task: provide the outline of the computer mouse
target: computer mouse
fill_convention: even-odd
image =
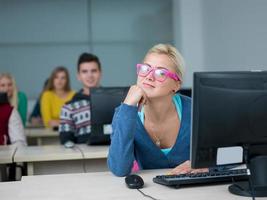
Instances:
[[[74,142],[70,141],[68,141],[64,143],[64,147],[67,148],[73,148],[75,146]]]
[[[144,186],[144,182],[142,178],[138,175],[134,174],[132,174],[125,177],[125,182],[128,188],[133,189],[138,189],[143,187]]]

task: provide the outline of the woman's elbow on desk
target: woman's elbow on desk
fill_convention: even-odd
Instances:
[[[122,177],[129,175],[131,172],[131,168],[127,169],[126,167],[114,162],[115,161],[110,161],[110,158],[108,158],[107,163],[109,169],[115,176]]]

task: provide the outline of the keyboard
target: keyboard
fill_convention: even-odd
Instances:
[[[153,182],[164,185],[178,188],[181,186],[190,185],[207,184],[211,184],[223,182],[242,181],[248,180],[248,175],[249,177],[250,173],[249,169],[234,169],[236,170],[218,171],[208,172],[196,173],[192,173],[176,175],[159,175],[153,178]]]

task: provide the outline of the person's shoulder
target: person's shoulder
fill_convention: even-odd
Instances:
[[[182,101],[187,103],[191,103],[191,97],[186,96],[179,93],[177,93],[177,95],[176,93],[174,97],[176,98],[180,98],[181,100]]]
[[[180,99],[181,103],[184,108],[189,109],[191,108],[191,104],[192,102],[191,97],[186,96],[181,94],[177,94],[174,96],[176,99]]]
[[[55,92],[53,91],[47,90],[42,93],[42,97],[46,97],[47,98],[51,97],[55,95]]]
[[[76,93],[74,90],[70,90],[69,93],[69,95],[73,97]]]
[[[18,91],[18,98],[21,98],[26,99],[27,97],[25,93],[21,91]]]
[[[82,95],[78,92],[74,92],[73,94],[73,98],[72,96],[71,100],[70,100],[65,103],[65,107],[67,105],[69,105],[73,104],[82,100],[80,97]]]

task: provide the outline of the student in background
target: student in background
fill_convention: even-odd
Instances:
[[[43,122],[41,112],[41,107],[40,105],[41,97],[43,93],[44,92],[48,82],[48,79],[46,79],[46,81],[44,83],[42,91],[39,96],[30,115],[29,120],[30,124],[33,126],[43,126]]]
[[[8,96],[7,93],[2,93],[1,91],[0,96],[0,145],[7,145],[11,144],[20,145],[25,145],[27,144],[25,135],[24,134],[24,130],[22,122],[20,116],[18,112],[15,108],[11,106],[8,100]]]
[[[92,54],[86,53],[82,53],[79,58],[77,65],[77,76],[78,80],[82,83],[83,87],[73,98],[70,102],[67,103],[62,109],[60,119],[60,124],[59,128],[61,144],[65,144],[66,142],[81,143],[85,143],[88,139],[91,131],[90,120],[90,88],[94,87],[98,87],[100,82],[101,76],[101,65],[98,57]]]
[[[0,74],[0,92],[6,92],[8,96],[9,102],[16,110],[18,110],[20,116],[22,120],[24,126],[26,125],[27,115],[27,98],[25,94],[23,92],[19,91],[18,91],[15,80],[11,75],[7,73],[2,73],[4,74]]]
[[[45,126],[45,127],[56,128],[59,126],[59,121],[60,111],[63,105],[73,97],[74,93],[75,92],[71,90],[70,84],[70,80],[68,70],[64,67],[60,66],[60,67],[55,68],[52,72],[44,92],[43,93],[41,99],[41,111],[43,122]]]
[[[0,92],[0,142],[0,146],[3,145],[17,145],[15,146],[27,145],[26,138],[24,134],[24,130],[20,115],[16,109],[10,105],[7,93],[4,93]],[[3,180],[15,181],[16,179],[16,163],[12,163],[5,166],[8,168],[4,168],[5,171],[8,170],[8,177],[5,177],[5,173],[4,172]]]
[[[167,44],[158,44],[149,50],[144,59],[143,63],[137,65],[137,83],[131,87],[124,101],[116,110],[113,119],[112,126],[113,132],[111,136],[111,144],[109,149],[108,162],[109,169],[117,176],[125,176],[131,173],[132,168],[135,160],[136,160],[140,169],[174,168],[170,173],[178,173],[191,171],[189,159],[190,143],[191,104],[191,98],[176,93],[181,87],[184,71],[184,64],[183,59],[179,52],[172,46]]]

